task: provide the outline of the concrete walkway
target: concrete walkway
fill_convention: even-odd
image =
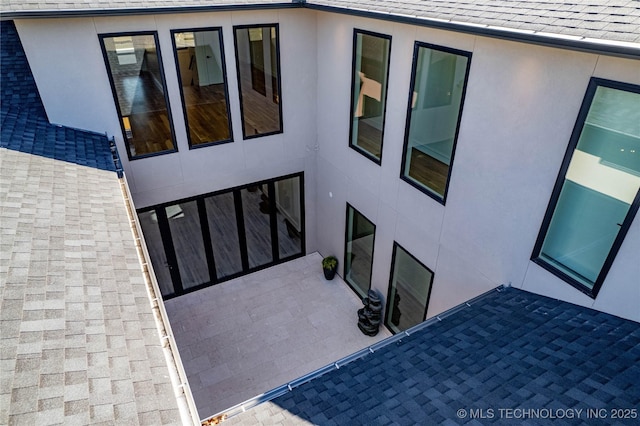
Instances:
[[[376,337],[366,337],[357,328],[357,310],[363,305],[358,297],[338,276],[332,281],[325,281],[321,267],[321,257],[317,252],[302,258],[164,302],[201,419],[206,418],[326,365],[391,335],[383,326]]]

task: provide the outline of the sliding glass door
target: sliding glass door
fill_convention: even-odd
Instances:
[[[240,273],[243,269],[242,258],[237,222],[237,214],[233,192],[229,192],[207,197],[204,200],[206,209],[210,240],[212,244],[213,256],[215,260],[215,269],[216,275],[219,279]]]
[[[304,243],[303,174],[301,173],[193,198],[147,208],[138,212],[139,218],[158,283],[164,298],[170,298],[304,255]]]

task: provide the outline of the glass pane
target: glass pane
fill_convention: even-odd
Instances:
[[[380,160],[381,155],[387,87],[390,45],[390,38],[361,33],[356,31],[354,43],[354,59],[352,104],[351,145],[358,147]]]
[[[185,290],[198,285],[206,283],[210,281],[209,271],[204,246],[197,205],[196,201],[192,201],[173,205],[165,208],[178,265],[183,288]]]
[[[226,94],[226,78],[222,45],[221,34],[219,30],[174,33],[174,37],[180,82],[182,86],[183,103],[187,118],[187,129],[191,146],[215,142],[231,140],[231,133],[228,110],[228,102]]]
[[[267,184],[241,189],[242,203],[248,255],[249,267],[252,268],[267,264],[273,261],[271,237],[270,217],[271,203],[271,197],[268,190]]]
[[[169,296],[174,294],[174,288],[168,265],[167,260],[155,210],[138,213],[139,220],[147,247],[151,261],[160,290],[163,297]]]
[[[160,63],[160,56],[154,35],[126,35],[115,37],[103,37],[102,42],[107,55],[108,70],[112,78],[125,140],[131,157],[175,150],[165,94],[164,79]]]
[[[444,199],[452,159],[463,95],[469,58],[463,55],[459,55],[422,46],[418,46],[412,90],[410,121],[406,137],[406,156],[403,167],[403,176],[440,199]]]
[[[281,132],[281,114],[279,88],[279,72],[277,26],[264,26],[266,27],[235,28],[236,54],[237,67],[241,98],[241,103],[244,137],[248,137]]]
[[[570,164],[541,250],[540,257],[591,290],[617,237],[621,226],[640,187],[640,94],[599,86],[596,91]]]
[[[299,176],[274,182],[275,192],[278,233],[279,257],[283,259],[298,254],[302,253],[302,225],[300,180]]]
[[[401,247],[394,244],[394,256],[395,260],[392,271],[392,279],[390,284],[388,296],[389,298],[385,324],[395,333],[403,331],[424,321],[433,277],[433,273],[413,257]]]
[[[370,286],[375,232],[375,225],[350,206],[347,206],[347,234],[345,254],[345,279],[360,296],[364,298]]]
[[[241,255],[237,228],[236,215],[233,193],[226,193],[206,198],[205,203],[207,214],[211,240],[214,255],[216,272],[218,279],[237,273],[242,271]]]

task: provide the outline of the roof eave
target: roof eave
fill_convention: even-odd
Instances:
[[[207,12],[239,11],[244,10],[261,10],[278,9],[299,8],[304,7],[304,3],[293,0],[289,2],[244,4],[205,5],[195,6],[181,6],[138,8],[116,8],[94,9],[50,9],[34,10],[4,11],[0,12],[0,20],[28,19],[49,18],[59,18],[116,16],[147,15]]]
[[[430,18],[361,9],[312,4],[302,0],[294,0],[289,2],[267,3],[190,6],[144,8],[92,9],[63,9],[9,11],[0,13],[0,20],[43,18],[63,18],[160,14],[258,10],[301,8],[349,15],[421,26],[526,43],[598,54],[602,54],[640,60],[640,43],[608,40],[516,29]]]
[[[607,40],[567,35],[516,29],[438,19],[352,8],[346,8],[305,3],[304,7],[315,10],[343,14],[421,26],[495,38],[512,41],[534,44],[550,47],[561,48],[590,53],[602,54],[634,59],[640,59],[640,43]]]

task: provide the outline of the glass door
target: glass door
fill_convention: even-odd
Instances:
[[[164,208],[168,224],[182,286],[184,290],[210,282],[209,269],[200,220],[200,215],[196,200],[168,206]]]
[[[249,268],[254,268],[271,263],[275,258],[272,247],[271,222],[271,213],[274,208],[270,189],[268,184],[263,184],[245,188],[240,191],[241,195],[246,248]]]
[[[300,173],[211,194],[149,208],[139,212],[139,218],[162,295],[165,299],[176,296],[304,255],[304,195],[303,174]]]

